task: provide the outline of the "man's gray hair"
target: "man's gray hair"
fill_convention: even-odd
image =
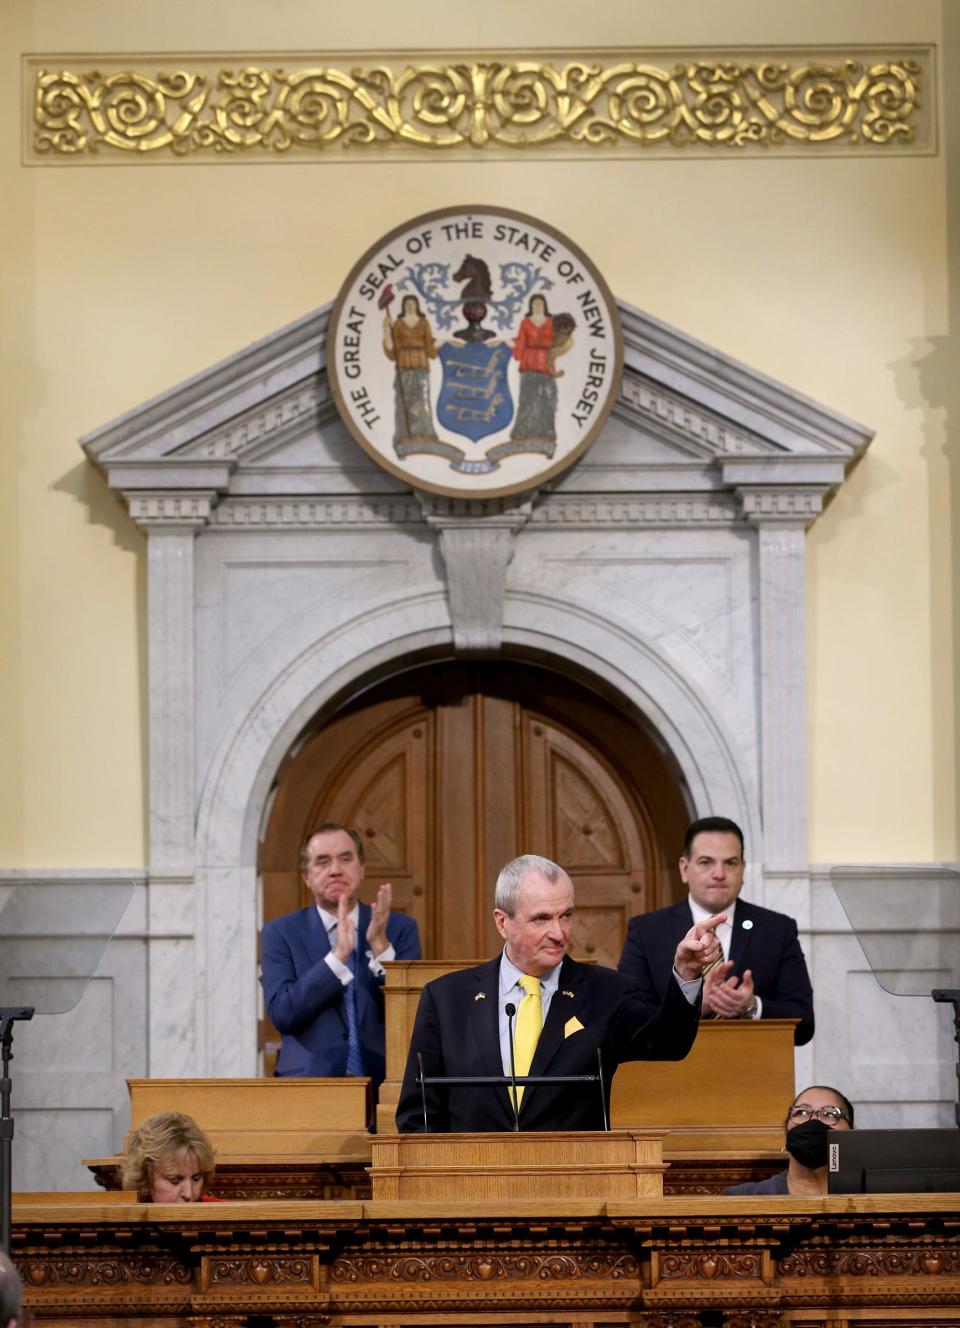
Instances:
[[[19,1320],[21,1300],[21,1285],[17,1271],[10,1259],[0,1249],[0,1328],[7,1328],[7,1324]]]
[[[538,855],[528,854],[519,856],[504,866],[500,872],[496,882],[494,906],[508,916],[513,917],[515,913],[518,895],[523,878],[529,872],[538,871],[551,882],[563,879],[570,883],[571,891],[573,887],[567,872],[549,859]]]

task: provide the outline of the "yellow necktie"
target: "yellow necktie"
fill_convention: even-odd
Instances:
[[[539,979],[525,975],[518,979],[526,994],[520,1004],[516,1019],[514,1047],[515,1069],[517,1077],[526,1076],[529,1072],[542,1028],[541,984]],[[518,1111],[524,1094],[524,1086],[516,1089],[516,1104]]]

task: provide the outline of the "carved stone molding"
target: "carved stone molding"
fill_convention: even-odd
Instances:
[[[612,48],[529,52],[327,52],[322,59],[302,53],[172,54],[160,64],[141,56],[32,55],[24,59],[25,122],[31,126],[27,161],[37,163],[178,160],[368,160],[401,153],[437,160],[475,152],[612,156],[701,154],[930,152],[936,149],[932,46],[851,47],[840,48],[664,49]]]
[[[144,529],[199,530],[208,523],[218,495],[213,491],[184,492],[166,491],[128,491],[123,494],[128,504],[131,518]]]
[[[261,444],[264,450],[282,446],[289,439],[298,437],[317,424],[320,408],[329,402],[331,414],[333,409],[326,375],[318,375],[304,382],[300,382],[270,398],[264,405],[204,435],[198,443],[182,452],[182,456],[221,460],[237,458],[241,453],[252,459]]]
[[[828,491],[827,486],[820,485],[803,488],[744,488],[738,491],[744,517],[753,525],[780,524],[799,525],[805,528],[813,522],[822,510],[824,497]]]
[[[423,502],[427,524],[438,531],[440,548],[447,571],[448,593],[456,652],[468,654],[496,653],[501,646],[503,609],[507,568],[513,556],[515,535],[529,522],[531,503],[477,504],[437,501],[424,495]],[[470,507],[495,509],[489,514],[468,515]]]
[[[608,527],[629,529],[638,526],[662,527],[735,525],[741,519],[732,495],[712,492],[631,495],[621,498],[603,495],[554,494],[533,509],[530,522],[531,528],[583,528]]]
[[[652,423],[659,434],[673,437],[690,448],[696,454],[711,456],[718,454],[755,454],[770,450],[769,446],[765,447],[761,439],[697,408],[688,400],[657,387],[648,381],[627,372],[622,378],[619,401],[613,409],[621,418],[650,427]]]
[[[401,496],[377,498],[348,496],[332,498],[230,498],[223,501],[212,512],[210,526],[220,529],[322,529],[335,528],[364,529],[388,529],[398,526],[425,525],[421,506],[414,497]]]

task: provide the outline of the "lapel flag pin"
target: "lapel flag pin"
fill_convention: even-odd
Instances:
[[[574,992],[570,990],[563,990],[562,993],[563,996],[573,999],[575,996]]]

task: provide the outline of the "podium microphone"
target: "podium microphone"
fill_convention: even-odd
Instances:
[[[424,1075],[422,1054],[418,1050],[417,1057],[419,1072],[419,1078],[421,1089],[422,1106],[424,1127],[424,1133],[429,1133]]]
[[[508,1034],[510,1058],[510,1071],[511,1083],[510,1098],[514,1116],[514,1131],[520,1132],[515,1065],[513,1022],[516,1012],[516,1007],[511,1001],[505,1005],[505,1010],[508,1020]]]
[[[602,1117],[604,1132],[610,1130],[603,1074],[602,1056],[600,1047],[598,1045],[597,1049],[598,1081],[599,1085]]]

